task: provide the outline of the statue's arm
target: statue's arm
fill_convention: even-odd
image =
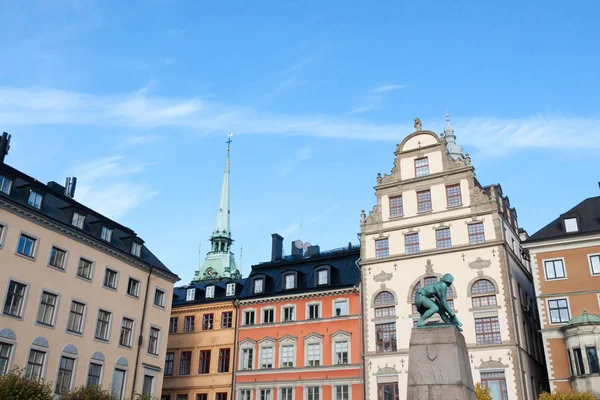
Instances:
[[[443,287],[445,288],[438,288],[437,292],[438,298],[443,308],[448,314],[450,317],[454,317],[455,315],[453,311],[446,301],[447,293],[447,288]]]

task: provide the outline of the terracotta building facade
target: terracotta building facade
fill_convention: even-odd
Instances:
[[[600,196],[587,199],[561,215],[527,239],[523,244],[530,253],[537,296],[536,306],[541,318],[541,328],[550,385],[553,391],[564,390],[590,391],[600,399],[600,368],[598,358],[600,347],[600,277]]]
[[[74,200],[74,180],[68,180],[67,188],[52,181],[46,185],[8,165],[0,162],[0,273],[2,308],[0,314],[0,374],[14,367],[21,367],[29,378],[51,382],[54,393],[59,394],[80,386],[98,385],[111,390],[116,399],[130,398],[134,392],[157,396],[161,391],[173,284],[179,279],[144,245],[144,241],[129,229]]]
[[[282,256],[282,238],[274,234],[272,261],[253,266],[240,297],[238,318],[239,330],[235,369],[235,394],[237,400],[320,400],[324,399],[345,400],[362,398],[362,321],[360,315],[360,293],[359,288],[360,274],[357,264],[360,249],[350,245],[346,248],[322,252],[315,246],[286,257]]]
[[[370,400],[394,400],[406,398],[409,338],[419,316],[414,305],[414,294],[419,287],[438,281],[444,273],[451,273],[455,279],[447,294],[449,305],[463,324],[463,332],[468,347],[474,380],[489,388],[494,400],[533,400],[546,386],[544,359],[538,332],[540,323],[534,305],[535,298],[532,273],[521,249],[516,211],[499,185],[482,186],[476,178],[470,157],[456,144],[454,132],[447,115],[445,131],[439,136],[433,132],[422,130],[420,120],[415,123],[415,131],[396,146],[394,166],[390,174],[378,174],[375,188],[376,204],[368,215],[363,212],[361,218],[361,261],[364,320],[365,376],[366,398]]]

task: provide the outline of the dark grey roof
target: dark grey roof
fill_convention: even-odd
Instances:
[[[545,240],[594,234],[600,233],[600,196],[586,199],[568,211],[562,214],[553,221],[529,237],[525,243]],[[576,218],[578,223],[578,232],[565,232],[564,219]]]
[[[12,180],[12,185],[9,195],[0,191],[0,197],[27,209],[34,214],[39,214],[71,229],[76,229],[82,234],[97,240],[119,252],[123,253],[130,257],[137,258],[144,263],[165,273],[175,280],[180,279],[164,265],[147,247],[143,245],[144,241],[131,229],[120,224],[87,207],[64,194],[64,187],[52,181],[47,185],[4,163],[0,163],[0,175]],[[28,204],[29,190],[34,190],[44,196],[40,210]],[[85,215],[85,222],[82,229],[77,228],[72,225],[72,220],[74,210]],[[101,239],[101,233],[103,225],[114,231],[110,242]],[[132,254],[131,249],[134,241],[143,246],[139,258]]]
[[[174,288],[172,306],[174,308],[198,304],[206,304],[227,301],[232,301],[238,298],[247,279],[230,280],[232,279],[221,279],[223,280],[205,281],[201,282]],[[226,296],[226,286],[230,283],[236,283],[236,290],[234,295],[230,296]],[[187,301],[187,290],[191,288],[196,288],[195,299],[192,301]],[[215,286],[214,298],[206,298],[206,287]]]
[[[301,293],[331,289],[336,289],[355,286],[359,284],[361,275],[357,262],[360,256],[360,246],[349,246],[309,256],[289,256],[277,261],[263,263],[253,266],[251,275],[247,278],[239,299],[267,297],[275,295]],[[287,290],[283,288],[284,277],[289,271],[297,274],[297,288]],[[326,285],[317,285],[316,272],[323,268],[329,268],[330,282]],[[254,280],[261,277],[265,279],[265,291],[260,294],[253,294]]]

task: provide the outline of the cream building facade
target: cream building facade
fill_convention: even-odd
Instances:
[[[0,161],[0,298],[2,302],[0,313],[0,374],[16,367],[21,367],[29,378],[50,381],[56,394],[81,386],[96,385],[111,389],[117,398],[128,399],[136,392],[159,396],[161,392],[173,285],[178,279],[144,245],[142,240],[131,230],[73,200],[72,182],[67,189],[53,182],[46,185]]]
[[[389,175],[378,174],[375,189],[376,203],[369,215],[361,214],[361,258],[365,340],[365,388],[367,400],[393,400],[406,398],[409,337],[419,315],[413,305],[413,294],[419,287],[438,280],[444,273],[451,273],[456,278],[448,293],[449,304],[463,324],[464,334],[469,350],[474,380],[489,387],[494,400],[535,399],[546,384],[542,350],[539,340],[539,323],[533,302],[535,298],[530,268],[521,251],[516,212],[498,184],[482,187],[477,180],[470,159],[455,142],[454,132],[448,117],[443,135],[421,129],[418,118],[415,124],[416,131],[408,136],[396,147],[394,167]]]

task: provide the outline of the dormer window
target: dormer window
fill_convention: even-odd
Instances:
[[[567,233],[574,232],[578,232],[578,222],[576,218],[569,218],[564,220],[565,228],[565,229]]]
[[[294,289],[296,286],[296,277],[294,273],[289,273],[284,276],[284,289]]]
[[[317,272],[317,284],[320,285],[325,285],[329,284],[329,271],[326,269],[322,269]]]
[[[41,205],[43,197],[42,194],[39,193],[31,189],[28,200],[28,205],[29,205],[38,209],[41,209]]]
[[[258,279],[254,280],[254,288],[253,292],[254,294],[263,293],[264,291],[264,279],[260,278],[262,279]]]
[[[132,245],[132,251],[131,249],[132,254],[138,257],[140,257],[141,253],[142,245],[139,243],[134,242]]]
[[[194,301],[195,299],[195,295],[196,289],[194,288],[188,288],[186,294],[186,301]]]
[[[235,295],[235,283],[228,283],[226,287],[226,296],[231,296]]]
[[[8,195],[10,194],[10,192],[12,185],[12,181],[5,177],[1,175],[0,176],[0,192],[2,192]]]
[[[113,233],[113,230],[103,226],[102,229],[101,233],[101,237],[104,241],[111,242]]]
[[[72,225],[80,229],[83,229],[83,227],[85,220],[85,216],[77,212],[74,212],[73,215],[72,221]]]
[[[205,297],[208,298],[214,298],[215,288],[214,286],[207,286],[206,289]]]

